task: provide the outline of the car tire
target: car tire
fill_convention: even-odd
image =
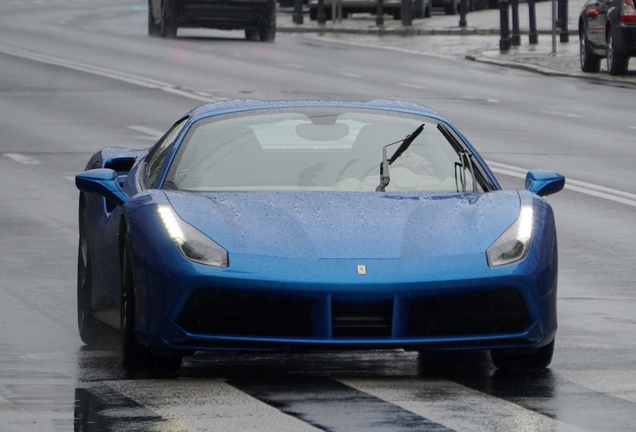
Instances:
[[[446,15],[456,15],[458,12],[458,0],[451,0],[448,2],[444,3],[444,10]]]
[[[619,51],[619,50],[614,41],[614,40],[611,28],[607,34],[606,41],[607,39],[607,67],[609,75],[616,76],[623,75],[627,74],[628,70],[629,57],[623,53]]]
[[[488,9],[490,5],[490,4],[489,0],[475,0],[474,4],[475,10],[481,10]]]
[[[157,21],[154,16],[152,12],[153,8],[152,7],[152,0],[148,0],[148,32],[149,36],[159,36],[161,33],[161,27],[160,23],[157,23]]]
[[[582,71],[589,73],[595,72],[599,72],[600,70],[601,57],[595,54],[592,50],[587,37],[585,33],[582,31],[579,38],[580,42],[580,62]]]
[[[85,224],[83,220],[85,216],[85,212],[83,208],[80,211],[80,235],[78,249],[77,291],[77,307],[78,327],[81,340],[88,345],[94,345],[98,343],[105,326],[95,318],[92,306],[92,274],[90,253],[85,233]]]
[[[259,33],[260,41],[265,42],[273,42],[275,38],[276,32],[276,25],[274,24],[269,24],[259,28]]]
[[[318,8],[316,7],[314,8],[310,8],[310,20],[313,21],[317,21],[318,19]],[[325,20],[327,21],[331,20],[331,7],[325,7]],[[345,15],[345,11],[343,9],[343,15]]]
[[[168,356],[157,356],[148,348],[138,342],[135,331],[135,320],[136,308],[134,276],[132,254],[129,243],[125,239],[122,263],[121,311],[121,350],[122,366],[125,372],[130,375],[145,374],[171,375],[177,372],[181,366],[182,356],[178,355]]]
[[[247,28],[244,30],[245,34],[245,39],[249,41],[253,41],[257,39],[257,34],[258,34],[256,30],[252,28]]]
[[[491,357],[494,364],[497,368],[506,371],[536,371],[546,369],[550,364],[552,360],[555,343],[555,339],[549,344],[539,348],[530,350],[491,350]]]
[[[176,38],[178,27],[178,12],[176,2],[175,0],[162,0],[162,14],[160,26],[160,33],[162,37],[171,39]]]

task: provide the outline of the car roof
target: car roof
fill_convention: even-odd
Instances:
[[[370,109],[398,112],[427,116],[443,122],[448,123],[448,121],[437,112],[425,106],[403,101],[387,100],[377,99],[364,102],[354,101],[330,100],[289,100],[267,101],[252,99],[233,99],[205,104],[198,107],[189,112],[187,116],[191,117],[191,121],[196,121],[207,117],[224,114],[254,110],[286,108],[324,107]]]

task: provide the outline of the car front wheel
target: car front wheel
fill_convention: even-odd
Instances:
[[[555,339],[551,343],[539,348],[528,350],[491,350],[491,357],[494,364],[497,368],[506,371],[533,371],[546,369],[550,364],[552,360],[555,343]]]
[[[91,260],[86,237],[84,230],[84,224],[83,219],[85,215],[82,208],[80,215],[80,234],[78,252],[77,293],[77,307],[78,327],[81,340],[88,345],[94,345],[98,343],[102,332],[105,326],[95,318],[92,306],[92,281]]]
[[[593,72],[599,72],[600,66],[601,58],[595,54],[592,50],[590,46],[589,41],[585,33],[581,31],[580,38],[580,62],[582,71],[590,73]]]
[[[160,29],[161,36],[165,38],[176,38],[178,26],[178,12],[176,2],[175,0],[162,0],[162,13]]]
[[[132,375],[150,373],[163,375],[176,373],[180,368],[182,361],[182,356],[178,355],[168,356],[157,356],[148,348],[138,342],[135,332],[135,288],[132,255],[128,242],[126,242],[124,248],[122,268],[121,313],[121,327],[122,365],[125,372]]]
[[[159,36],[161,32],[161,25],[157,22],[160,22],[154,14],[153,11],[153,7],[152,0],[148,0],[148,34],[151,36]]]
[[[274,41],[276,33],[276,25],[274,24],[268,24],[270,25],[266,25],[259,28],[259,32],[260,40],[264,42],[270,42]]]
[[[618,50],[618,48],[615,43],[611,29],[607,35],[607,67],[609,74],[614,76],[627,74],[628,68],[629,57]]]

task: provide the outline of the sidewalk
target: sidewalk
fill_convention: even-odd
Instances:
[[[384,25],[380,27],[375,24],[375,16],[367,14],[355,14],[338,22],[329,21],[322,25],[310,20],[306,9],[302,25],[293,23],[291,8],[279,9],[277,20],[277,33],[312,33],[324,38],[352,44],[395,49],[441,57],[462,57],[475,61],[507,67],[523,69],[552,76],[581,77],[636,86],[636,72],[620,78],[607,75],[603,61],[600,73],[583,73],[580,68],[579,53],[578,19],[585,0],[569,0],[568,17],[569,43],[560,43],[558,30],[556,37],[556,53],[552,54],[552,1],[536,2],[536,15],[539,43],[530,46],[528,36],[529,20],[528,6],[525,2],[519,5],[519,18],[521,38],[521,45],[506,52],[499,49],[500,32],[499,27],[500,14],[499,9],[476,11],[467,14],[467,28],[459,27],[459,15],[438,15],[435,10],[432,18],[414,19],[412,26],[403,26],[401,22],[388,15],[384,17]]]

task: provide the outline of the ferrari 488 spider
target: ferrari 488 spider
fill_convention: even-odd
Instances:
[[[412,103],[376,100],[370,102],[237,100],[201,105],[177,121],[155,145],[144,151],[109,146],[95,153],[75,182],[80,191],[79,210],[78,317],[81,340],[93,344],[103,322],[121,329],[123,369],[129,373],[152,371],[175,372],[185,356],[201,350],[236,350],[273,351],[322,349],[399,348],[429,353],[489,349],[498,368],[546,368],[551,361],[557,327],[557,242],[553,211],[543,196],[560,191],[565,177],[550,171],[532,170],[527,175],[526,190],[503,190],[484,161],[459,131],[435,111]]]

